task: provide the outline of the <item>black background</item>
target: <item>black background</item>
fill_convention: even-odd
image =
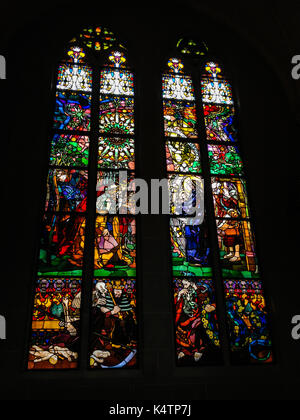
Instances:
[[[186,0],[132,6],[111,2],[44,2],[40,4],[1,5],[0,52],[7,60],[7,80],[0,80],[1,132],[1,230],[0,313],[7,319],[7,340],[0,342],[0,399],[31,399],[35,398],[141,400],[171,399],[178,400],[229,399],[297,399],[300,385],[300,342],[291,338],[291,318],[300,313],[299,256],[299,160],[300,82],[291,78],[291,57],[300,53],[300,7],[283,2],[210,2]],[[48,159],[47,153],[49,120],[52,110],[51,86],[53,72],[65,44],[84,27],[93,23],[109,27],[128,48],[137,78],[138,115],[137,128],[139,176],[145,179],[164,177],[165,167],[161,128],[160,87],[161,70],[180,36],[187,34],[205,40],[211,52],[220,57],[232,79],[239,98],[240,112],[240,136],[247,173],[249,196],[254,217],[258,251],[265,289],[271,310],[276,361],[273,365],[240,367],[227,365],[193,368],[175,368],[170,281],[168,222],[165,216],[144,216],[140,224],[142,235],[139,264],[141,274],[140,303],[140,318],[142,325],[140,370],[135,371],[79,372],[25,372],[24,362],[35,259]]]

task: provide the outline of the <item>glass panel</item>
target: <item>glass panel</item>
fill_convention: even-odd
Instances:
[[[204,116],[207,136],[207,140],[209,141],[236,142],[236,130],[234,126],[234,117],[235,111],[233,107],[224,106],[218,105],[204,105]]]
[[[243,175],[243,165],[241,160],[238,146],[214,145],[208,144],[208,151],[210,166],[210,170],[212,174],[221,175]]]
[[[203,103],[208,103],[233,104],[231,89],[231,87],[229,83],[225,81],[214,80],[208,79],[202,79],[202,91]]]
[[[89,139],[87,136],[83,136],[62,134],[55,134],[51,143],[50,162],[51,165],[64,166],[88,166],[89,144]]]
[[[134,139],[126,138],[115,137],[103,138],[99,138],[98,161],[98,169],[128,169],[133,170],[135,167],[135,150]]]
[[[96,212],[100,214],[114,214],[118,213],[123,214],[135,214],[135,202],[130,200],[135,192],[134,177],[133,173],[127,175],[126,170],[122,173],[116,171],[104,172],[102,171],[97,174],[97,189]]]
[[[163,90],[163,98],[167,99],[188,100],[195,100],[194,94],[194,90],[191,77],[189,77],[176,74],[172,75],[173,74],[167,74],[169,75],[164,74],[162,78]]]
[[[50,276],[54,275],[63,276],[81,276],[83,259],[85,234],[85,217],[75,214],[57,214],[46,214],[43,219],[41,235],[40,250],[38,270],[38,275],[46,275]]]
[[[131,217],[109,216],[97,215],[96,220],[95,251],[94,268],[95,277],[135,277],[136,273],[136,226],[135,219]]]
[[[183,218],[171,218],[170,223],[171,244],[172,254],[172,260],[173,276],[193,276],[212,277],[211,258],[211,251],[208,239],[208,233],[206,223],[204,222],[200,225],[188,225],[187,223],[189,219]]]
[[[171,172],[187,172],[200,173],[201,171],[200,148],[198,144],[192,143],[183,142],[175,141],[166,141],[166,148],[167,170]]]
[[[39,369],[71,369],[77,368],[78,353],[79,351],[79,332],[81,297],[81,279],[72,277],[68,278],[49,278],[40,277],[37,281],[35,290],[34,305],[32,319],[32,328],[28,364],[28,370]]]
[[[171,137],[193,138],[197,138],[196,123],[196,108],[194,102],[186,102],[174,100],[163,100],[164,120],[164,125],[165,135]]]
[[[249,218],[249,212],[247,196],[246,191],[245,181],[241,179],[235,178],[225,178],[213,177],[211,183],[212,181],[212,188],[215,211],[215,217],[242,218]]]
[[[109,65],[110,67],[119,68],[125,68],[126,66],[126,64],[125,64],[127,60],[123,52],[119,51],[112,51],[109,56],[108,58],[110,62]],[[133,87],[133,84],[132,85]]]
[[[216,221],[217,225],[219,246],[220,250],[221,264],[223,268],[223,273],[225,277],[254,278],[258,277],[258,269],[256,257],[254,241],[250,223],[245,221],[240,221],[233,219],[219,219]]]
[[[50,169],[48,174],[47,185],[46,211],[60,211],[69,212],[73,211],[80,212],[85,212],[86,210],[88,175],[88,171],[81,171],[73,169]]]
[[[123,70],[118,70],[111,68],[113,69],[105,69],[101,71],[101,79],[100,92],[104,94],[123,95],[130,95],[130,96],[134,95],[134,86],[133,75],[131,72]]]
[[[224,283],[226,302],[227,318],[229,328],[231,351],[231,358],[234,363],[265,363],[272,362],[272,347],[268,322],[268,318],[262,286],[259,280],[252,281],[238,280],[225,280]]]
[[[135,278],[111,280],[106,278],[94,279],[92,311],[92,317],[90,349],[90,367],[94,369],[97,368],[129,368],[136,367],[137,361],[137,330],[136,307],[136,282]]]
[[[175,321],[177,358],[179,366],[193,366],[199,364],[215,363],[221,361],[220,345],[217,320],[215,294],[211,279],[195,277],[187,277],[183,278],[175,278],[173,282],[174,290]]]
[[[86,94],[79,93],[67,92],[60,91],[56,93],[56,103],[54,117],[54,129],[60,129],[77,130],[81,131],[90,129],[90,116],[91,96]]]
[[[211,62],[207,63],[205,68],[206,72],[203,76],[201,80],[202,99],[204,103],[212,103],[229,104],[233,104],[232,91],[230,83],[228,81],[224,80],[220,73],[221,73],[221,69],[217,63]]]
[[[201,219],[201,214],[203,217],[204,211],[204,185],[203,178],[199,176],[175,174],[168,174],[169,186],[170,208],[170,214],[174,215],[193,216],[196,218]],[[198,219],[193,222],[198,223]],[[195,213],[197,209],[197,214]],[[201,223],[200,219],[199,223]]]
[[[88,67],[84,66],[80,66],[67,63],[59,65],[58,72],[57,89],[67,90],[82,91],[91,92],[92,88],[92,70]]]
[[[81,47],[74,45],[72,45],[69,49],[67,53],[68,57],[67,61],[73,64],[85,63],[85,60],[84,58],[86,55],[84,51]]]
[[[113,134],[134,134],[134,102],[133,98],[120,96],[121,97],[107,96],[101,96],[100,101],[100,132],[107,132]]]
[[[182,74],[184,73],[183,68],[184,70],[184,65],[180,59],[176,58],[170,58],[167,63],[170,73]]]

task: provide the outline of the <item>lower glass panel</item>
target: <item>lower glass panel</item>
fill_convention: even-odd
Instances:
[[[219,219],[216,221],[217,225],[219,246],[220,250],[220,254],[223,277],[232,277],[239,278],[243,277],[248,278],[255,278],[259,277],[254,241],[251,228],[250,222],[244,221],[240,221],[233,219]]]
[[[137,330],[136,307],[136,280],[132,278],[128,279],[115,279],[99,278],[94,280],[92,310],[92,315],[90,349],[90,366],[92,369],[99,368],[134,368],[137,364]]]
[[[80,308],[81,304],[81,278],[57,278],[41,277],[37,279],[35,292],[33,313],[32,318],[32,327],[28,363],[28,370],[41,369],[72,369],[77,368],[78,363],[79,341]]]
[[[240,280],[225,280],[224,283],[227,317],[229,331],[231,351],[231,358],[233,363],[268,363],[272,362],[272,348],[265,301],[261,282],[258,280],[247,281],[239,279]]]
[[[44,215],[41,234],[38,270],[38,275],[59,276],[82,276],[82,271],[85,235],[85,225],[86,220],[84,216],[80,216],[76,214],[54,214],[50,213]]]
[[[171,218],[170,221],[171,246],[172,254],[172,260],[173,276],[188,276],[211,277],[212,275],[211,260],[211,249],[209,244],[207,228],[205,223],[194,225],[188,225],[188,218]]]
[[[135,277],[136,273],[136,225],[134,217],[118,216],[104,216],[96,215],[96,222],[95,248],[94,261],[94,273],[95,277]]]
[[[184,278],[175,278],[173,282],[174,290],[175,325],[176,341],[177,363],[181,366],[192,366],[200,364],[219,363],[221,359],[220,345],[216,312],[216,306],[215,295],[212,280],[203,278],[193,277],[186,277]]]

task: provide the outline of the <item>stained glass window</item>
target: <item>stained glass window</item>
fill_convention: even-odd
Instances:
[[[137,224],[134,205],[129,201],[134,191],[136,127],[135,114],[135,75],[129,65],[126,49],[109,29],[100,25],[86,28],[70,42],[63,58],[57,65],[52,122],[49,137],[49,163],[45,177],[45,193],[38,245],[37,267],[34,279],[32,320],[28,356],[28,370],[75,369],[87,359],[89,369],[136,368],[138,359],[137,308]],[[250,211],[245,173],[236,126],[236,106],[231,84],[220,65],[212,59],[203,61],[208,49],[205,43],[182,37],[177,44],[179,56],[168,59],[162,78],[162,118],[170,210],[169,225],[171,274],[170,283],[173,295],[176,357],[177,366],[195,366],[221,363],[224,350],[224,333],[219,329],[223,319],[227,321],[229,349],[232,363],[270,363],[273,359],[269,320],[257,254],[252,216]],[[89,326],[89,343],[81,343],[82,325]],[[85,346],[88,358],[80,352]],[[191,73],[186,70],[189,58]]]
[[[185,73],[183,58],[171,58],[167,63],[168,70],[162,76],[162,97],[166,158],[169,185],[171,258],[174,298],[176,357],[178,366],[193,366],[221,362],[224,349],[223,340],[228,340],[232,363],[267,363],[273,360],[268,317],[256,250],[255,239],[246,185],[244,166],[241,156],[236,127],[236,111],[231,84],[224,76],[221,66],[213,61],[206,61],[194,71],[194,78]],[[192,58],[191,68],[195,68],[196,60],[207,54],[206,44],[183,38],[176,45],[182,57]],[[205,203],[196,200],[196,184],[201,184],[205,192]],[[201,219],[188,217],[190,210],[202,206]],[[228,335],[218,327],[218,312],[228,327]],[[215,289],[224,300],[216,299]]]
[[[200,212],[194,217],[190,217],[194,208],[200,208],[204,186],[202,173],[202,160],[200,150],[194,88],[192,78],[184,72],[184,63],[179,58],[172,58],[167,62],[168,71],[162,75],[162,81],[165,145],[166,151],[166,166],[169,180],[170,210],[171,215],[170,225],[171,260],[173,281],[172,286],[174,294],[176,359],[179,366],[191,366],[210,363],[219,363],[221,359],[220,344],[212,265],[211,239],[209,233],[204,211]]]
[[[90,342],[85,345],[90,360],[89,368],[133,368],[137,366],[136,265],[136,223],[134,213],[134,206],[130,206],[130,198],[134,190],[128,191],[127,200],[122,198],[122,193],[132,186],[135,164],[134,109],[134,75],[128,66],[126,50],[118,41],[116,36],[107,28],[97,26],[84,29],[77,37],[71,40],[64,57],[57,65],[55,103],[51,132],[49,136],[50,150],[43,218],[40,232],[38,261],[35,278],[31,333],[29,346],[28,369],[76,369],[84,358],[81,352],[82,307],[90,316],[85,325],[90,324]],[[95,195],[90,194],[89,179],[97,179]],[[129,170],[124,179],[118,171]],[[91,63],[103,62],[102,67]],[[84,290],[86,299],[81,298]]]

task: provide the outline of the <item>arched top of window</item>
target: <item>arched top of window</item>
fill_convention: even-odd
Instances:
[[[69,63],[73,65],[90,65],[95,62],[97,65],[114,67],[119,68],[124,68],[128,67],[128,52],[124,45],[119,42],[114,34],[106,28],[100,26],[83,29],[81,33],[70,40],[64,50],[63,56],[61,57],[60,62]]]
[[[92,48],[101,54],[101,66],[103,69],[101,72],[101,80],[100,93],[119,95],[126,95],[133,96],[133,74],[124,69],[128,68],[126,50],[121,44],[117,43],[115,36],[105,28],[98,27],[96,28],[84,29],[82,33],[77,37],[72,39],[67,47],[64,55],[58,67],[58,75],[56,88],[59,90],[64,90],[92,92],[92,70],[90,60],[90,49]]]
[[[192,39],[193,38],[183,37],[185,38],[180,38],[176,46],[177,50],[182,54],[192,56],[198,57],[202,57],[206,55],[208,52],[208,48],[205,42]]]
[[[114,33],[105,27],[99,26],[91,26],[93,27],[84,28],[81,33],[70,41],[72,43],[80,43],[86,47],[92,50],[97,51],[104,51],[110,48],[116,48],[126,50],[126,49],[117,39]]]

